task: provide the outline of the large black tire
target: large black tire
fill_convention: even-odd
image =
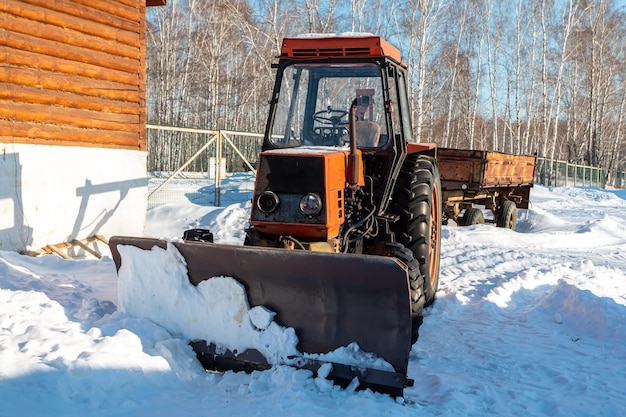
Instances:
[[[485,222],[484,215],[481,209],[475,208],[469,208],[465,210],[465,214],[461,217],[459,225],[462,226],[468,226],[478,224],[484,224]]]
[[[411,345],[417,341],[419,334],[419,328],[423,320],[423,309],[426,303],[426,299],[424,291],[424,277],[419,271],[420,264],[414,257],[412,251],[399,243],[382,242],[375,245],[368,249],[367,253],[376,255],[394,257],[403,263],[407,268],[411,292],[411,318],[412,326]]]
[[[497,227],[508,228],[515,231],[517,220],[517,208],[514,202],[508,200],[504,200],[499,208],[498,207],[497,214],[496,223]]]
[[[442,205],[441,198],[441,188],[439,171],[435,159],[424,155],[408,155],[403,165],[395,186],[389,211],[400,216],[399,220],[391,226],[398,242],[411,250],[415,259],[419,262],[419,270],[424,279],[424,289],[427,306],[433,304],[439,281]]]

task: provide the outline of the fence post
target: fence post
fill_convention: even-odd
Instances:
[[[564,161],[565,168],[564,166],[565,182],[566,186],[569,186],[570,183],[569,178],[569,163],[568,161]]]
[[[222,132],[220,129],[218,132],[218,137],[216,147],[216,160],[215,167],[216,171],[215,176],[215,195],[214,199],[217,207],[221,207],[221,181],[222,183],[221,170],[222,151],[223,143]]]

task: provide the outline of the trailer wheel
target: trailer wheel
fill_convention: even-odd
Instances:
[[[481,209],[475,208],[468,208],[463,215],[460,220],[460,226],[468,226],[478,224],[484,224],[485,222],[484,215]]]
[[[415,258],[419,263],[419,269],[424,278],[424,289],[427,305],[433,304],[438,286],[440,261],[441,221],[442,214],[441,189],[439,171],[435,159],[427,156],[414,154],[407,156],[396,183],[389,212],[399,215],[399,220],[392,225],[392,230],[396,236],[396,240],[411,250]]]
[[[508,200],[504,200],[498,209],[496,223],[497,227],[508,228],[515,231],[517,220],[517,208],[514,202]]]

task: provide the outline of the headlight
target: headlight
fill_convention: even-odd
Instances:
[[[280,201],[278,197],[274,192],[270,191],[265,191],[258,197],[256,205],[260,211],[266,214],[270,214],[278,208]]]
[[[320,196],[314,193],[310,193],[301,198],[299,205],[301,210],[303,214],[310,216],[318,214],[322,208],[322,202]]]

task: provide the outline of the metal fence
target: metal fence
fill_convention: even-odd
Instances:
[[[558,187],[569,186],[595,186],[600,188],[604,188],[608,185],[617,188],[626,188],[626,172],[618,169],[613,177],[607,176],[607,169],[600,167],[594,167],[572,163],[565,161],[549,159],[538,157],[535,175],[535,182],[542,185]]]
[[[203,205],[221,206],[223,202],[241,201],[242,195],[251,197],[253,190],[247,185],[250,181],[230,181],[225,184],[224,180],[231,177],[233,173],[249,173],[254,176],[258,155],[261,149],[263,135],[254,133],[148,125],[147,135],[148,170],[150,174],[148,204],[149,208],[170,203],[190,202]]]
[[[626,171],[622,170],[617,170],[616,174],[611,185],[616,188],[620,188],[621,189],[626,188]]]
[[[596,186],[604,189],[606,182],[606,170],[603,168],[599,168],[575,164],[564,161],[549,159],[538,157],[537,162],[535,178],[535,182],[542,185],[558,187],[569,186]]]

